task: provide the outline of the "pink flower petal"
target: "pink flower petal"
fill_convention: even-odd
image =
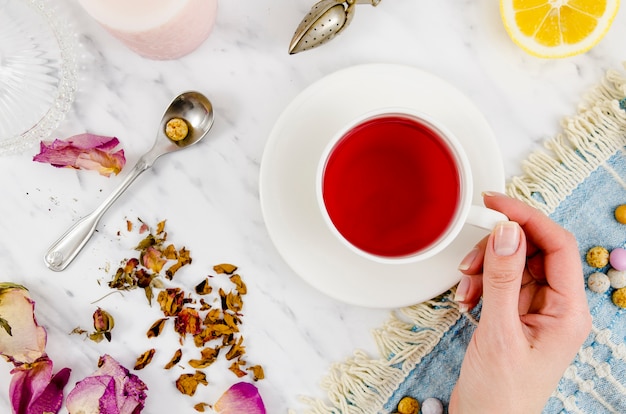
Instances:
[[[77,383],[75,388],[67,395],[66,406],[70,414],[88,413],[111,414],[137,414],[141,412],[145,403],[147,387],[136,375],[132,374],[109,355],[103,355],[99,361],[99,368],[92,375]]]
[[[115,147],[119,144],[119,140],[114,137],[101,136],[90,134],[81,134],[62,140],[57,139],[51,142],[46,142],[42,141],[40,144],[40,153],[33,157],[33,161],[48,163],[56,167],[67,167],[77,169],[97,170],[101,175],[110,176],[110,174],[118,174],[123,168],[126,161],[123,150],[113,151]]]
[[[214,408],[217,413],[222,414],[266,414],[264,404],[256,386],[252,384],[244,382],[239,382],[230,387],[218,400],[215,404]]]
[[[9,391],[11,398],[14,413],[25,414],[58,413],[62,405],[63,399],[63,390],[69,379],[70,371],[67,367],[60,371],[54,376],[52,376],[53,363],[45,356],[33,364],[23,364],[10,371],[13,375],[10,385]]]
[[[21,286],[9,283],[0,283],[0,316],[7,322],[11,329],[11,334],[0,328],[0,354],[16,365],[33,363],[44,355],[46,343],[46,330],[37,324],[34,314],[35,303],[29,297],[27,289]]]

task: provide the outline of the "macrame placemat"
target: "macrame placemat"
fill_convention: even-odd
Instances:
[[[626,226],[617,222],[613,214],[615,207],[626,202],[626,78],[622,72],[610,70],[597,88],[591,91],[579,107],[577,114],[563,121],[561,133],[545,143],[545,149],[534,153],[523,164],[523,176],[513,178],[507,185],[507,193],[539,209],[573,233],[577,239],[586,277],[599,269],[592,269],[585,262],[586,250],[598,244],[610,250],[616,247],[626,247]],[[374,357],[358,350],[347,360],[333,365],[322,384],[329,397],[324,400],[304,398],[308,414],[367,414],[392,413],[403,396],[410,395],[421,401],[429,397],[439,398],[446,405],[459,373],[465,350],[480,317],[480,307],[467,314],[461,314],[453,298],[453,290],[432,300],[395,311],[384,325],[373,332],[381,355]],[[592,332],[565,373],[545,408],[543,413],[626,413],[626,310],[616,307],[611,300],[611,290],[602,295],[587,290],[587,296],[593,319]]]

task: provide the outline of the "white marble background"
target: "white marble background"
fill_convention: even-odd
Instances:
[[[80,88],[72,111],[54,134],[55,138],[87,132],[120,137],[130,166],[151,146],[162,111],[171,98],[183,90],[196,89],[208,95],[215,105],[216,123],[205,143],[161,160],[132,186],[103,219],[95,236],[75,262],[63,273],[50,272],[41,259],[48,246],[73,222],[96,207],[125,176],[106,178],[92,172],[58,169],[31,161],[35,148],[20,154],[0,156],[0,279],[25,284],[36,301],[38,321],[48,329],[48,352],[58,368],[68,366],[73,369],[70,385],[94,371],[98,356],[107,352],[129,367],[140,353],[155,345],[159,350],[152,365],[138,373],[150,388],[146,413],[191,412],[195,401],[213,402],[236,378],[222,366],[208,369],[209,387],[201,387],[193,399],[179,394],[172,382],[182,371],[166,372],[160,369],[177,347],[175,341],[148,342],[143,333],[158,316],[157,308],[148,309],[141,291],[107,297],[96,304],[91,303],[110,291],[105,285],[118,261],[132,254],[135,238],[124,231],[125,220],[140,217],[150,224],[166,218],[170,242],[190,248],[194,262],[176,280],[190,288],[210,271],[212,264],[231,262],[237,264],[250,292],[245,301],[244,329],[249,361],[264,365],[267,379],[257,383],[270,413],[285,413],[289,408],[303,409],[298,396],[324,397],[320,383],[331,363],[347,358],[358,348],[377,354],[370,332],[386,320],[390,311],[355,307],[331,300],[310,287],[289,269],[273,246],[265,229],[259,201],[258,176],[264,145],[275,120],[288,103],[305,87],[327,74],[355,64],[381,62],[408,64],[437,74],[468,95],[482,111],[495,132],[501,146],[507,177],[520,173],[521,161],[559,131],[561,118],[573,114],[584,93],[601,79],[607,69],[621,67],[626,29],[626,15],[622,9],[605,39],[586,55],[560,60],[544,60],[528,56],[510,41],[502,26],[497,1],[429,1],[383,0],[377,8],[359,5],[354,21],[346,32],[322,48],[291,56],[286,51],[297,24],[313,4],[312,0],[221,0],[215,29],[209,39],[193,54],[174,62],[149,61],[133,54],[87,17],[73,0],[55,0],[66,7],[83,46]],[[91,328],[91,314],[98,305],[114,314],[117,323],[111,343],[95,343],[67,333],[77,326]],[[0,412],[9,412],[8,389],[10,366],[3,362],[0,366]]]

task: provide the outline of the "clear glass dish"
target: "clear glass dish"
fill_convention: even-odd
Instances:
[[[34,143],[49,137],[51,133],[59,124],[71,107],[77,87],[77,35],[73,33],[65,15],[57,2],[45,0],[0,0],[0,154],[19,152],[31,147]]]

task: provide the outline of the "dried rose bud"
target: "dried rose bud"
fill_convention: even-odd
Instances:
[[[166,123],[165,132],[167,137],[174,141],[180,141],[188,136],[189,129],[186,121],[180,118],[172,118]]]
[[[107,312],[100,308],[98,308],[93,315],[94,329],[98,332],[110,332],[114,327],[114,318]]]

